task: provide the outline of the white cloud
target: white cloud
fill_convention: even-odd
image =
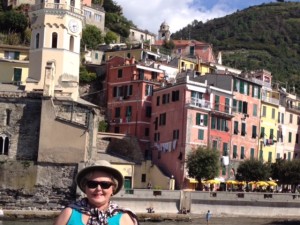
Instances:
[[[123,9],[124,16],[131,21],[141,29],[146,29],[155,34],[157,34],[161,23],[165,21],[170,27],[170,32],[175,32],[186,26],[196,19],[196,20],[205,22],[209,19],[221,17],[233,12],[226,4],[224,0],[217,3],[209,9],[205,8],[200,1],[186,0],[129,0],[115,0],[116,3],[120,5]]]

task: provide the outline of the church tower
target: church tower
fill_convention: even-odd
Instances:
[[[26,82],[25,90],[30,91],[42,91],[43,96],[54,97],[68,97],[74,100],[78,99],[79,91],[79,78],[80,56],[80,42],[84,16],[82,10],[81,0],[35,0],[35,4],[31,10],[30,15],[32,33],[31,38],[29,61],[29,76]]]
[[[159,31],[158,32],[158,40],[164,40],[169,41],[170,39],[171,34],[169,30],[169,25],[165,22],[163,22],[160,27]]]

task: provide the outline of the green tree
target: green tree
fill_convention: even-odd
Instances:
[[[220,156],[218,151],[209,148],[200,147],[194,151],[190,152],[187,157],[187,162],[186,160],[187,165],[188,173],[190,177],[193,177],[199,181],[200,184],[201,180],[202,178],[211,179],[215,177],[219,174],[220,162]]]
[[[242,162],[240,164],[237,169],[236,179],[240,181],[247,181],[245,182],[264,180],[268,180],[271,174],[271,166],[267,163],[263,163],[262,161],[255,159],[250,159]]]
[[[296,185],[300,184],[300,160],[293,160],[291,161],[284,161],[281,163],[281,167],[279,169],[278,180],[279,178],[280,183],[285,184],[291,184],[295,186],[298,186]]]
[[[122,7],[113,1],[111,0],[105,0],[103,3],[103,7],[107,13],[116,13],[120,15],[122,14]]]
[[[28,21],[25,15],[19,12],[13,10],[9,10],[11,11],[8,11],[0,13],[0,22],[1,32],[6,33],[15,33],[13,32],[19,33],[23,33],[26,29],[28,26]]]
[[[166,41],[165,39],[163,46],[164,48],[172,50],[173,48],[174,50],[175,45],[173,41],[172,40]]]
[[[79,79],[80,83],[89,83],[97,79],[96,73],[92,73],[87,71],[86,67],[82,67],[84,66],[80,67],[80,72],[79,76],[80,74]]]
[[[104,38],[103,37],[100,29],[93,25],[86,25],[85,29],[83,29],[81,43],[81,49],[84,49],[85,45],[88,49],[96,49],[98,45],[104,42]]]
[[[112,43],[116,43],[118,39],[118,36],[115,32],[109,31],[106,33],[106,36],[104,38],[105,43],[108,44]]]

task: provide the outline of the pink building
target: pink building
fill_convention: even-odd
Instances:
[[[185,164],[185,160],[188,154],[199,146],[209,146],[220,151],[220,160],[223,155],[227,155],[230,144],[231,136],[231,126],[232,112],[231,108],[232,100],[232,92],[211,86],[207,86],[205,82],[201,82],[199,78],[187,75],[177,79],[176,83],[172,85],[154,90],[152,106],[151,141],[152,145],[152,161],[170,176],[173,175],[176,181],[176,189],[191,188],[193,179],[189,178]],[[219,172],[221,176],[223,170]]]

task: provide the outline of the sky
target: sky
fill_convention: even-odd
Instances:
[[[133,22],[140,29],[149,31],[157,35],[161,24],[165,21],[170,27],[171,33],[178,31],[195,20],[205,22],[211,19],[225,16],[233,13],[239,10],[245,9],[251,6],[260,5],[264,3],[277,2],[276,0],[113,0],[123,8],[123,13],[125,17]],[[300,2],[300,0],[288,0],[294,2]]]

